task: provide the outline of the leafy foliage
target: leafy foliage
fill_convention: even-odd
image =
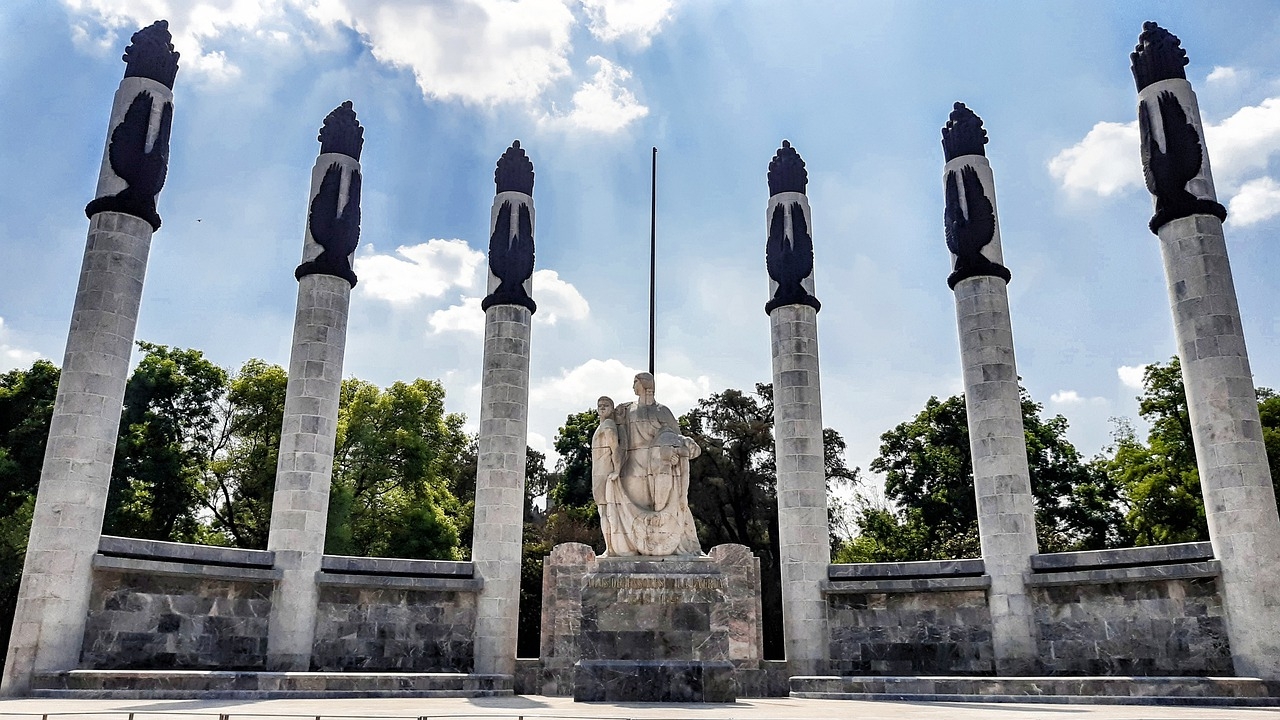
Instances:
[[[870,468],[885,475],[885,496],[897,507],[877,506],[864,502],[858,511],[859,536],[839,551],[838,559],[843,562],[895,561],[976,557],[980,551],[965,398],[961,394],[941,401],[932,396],[919,414],[882,435],[880,453]],[[1067,420],[1060,415],[1042,419],[1042,407],[1023,390],[1021,402],[1032,490],[1036,503],[1037,534],[1042,552],[1094,549],[1115,546],[1124,538],[1116,486],[1098,464],[1084,461],[1066,437]]]
[[[464,462],[470,439],[462,431],[463,416],[444,412],[444,389],[438,382],[419,379],[411,383],[398,382],[383,390],[365,381],[349,379],[342,382],[326,551],[334,554],[441,559],[460,559],[458,521],[463,511],[448,483],[456,478],[453,469]]]
[[[287,384],[287,376],[283,368],[252,358],[243,365],[230,384],[219,410],[219,432],[204,474],[204,504],[211,516],[211,532],[217,534],[222,544],[261,549],[266,548]]]
[[[210,455],[217,423],[214,403],[225,389],[227,373],[206,359],[200,351],[139,342],[138,347],[146,354],[127,382],[120,428],[107,503],[104,533],[159,540],[195,541],[199,532],[200,487],[206,460]]]

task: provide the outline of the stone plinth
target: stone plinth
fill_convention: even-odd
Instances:
[[[574,695],[575,675],[586,685],[610,681],[620,667],[610,661],[634,662],[637,673],[645,662],[714,662],[693,657],[693,646],[709,641],[726,650],[736,696],[765,696],[768,684],[762,662],[759,562],[745,546],[730,544],[713,547],[708,558],[691,559],[625,558],[597,558],[590,547],[576,542],[557,545],[544,563],[541,654],[535,685],[544,695]],[[649,578],[636,583],[654,581],[651,576],[673,578],[688,570],[719,588],[699,596],[712,601],[712,611],[702,607],[677,611],[679,593],[673,588],[653,590],[651,594],[665,598],[644,611],[625,608],[611,609],[618,601],[619,588],[588,588],[589,581],[598,585],[624,582],[617,577],[643,575]],[[706,614],[707,624],[700,638],[673,635],[666,641],[658,640],[661,632],[675,628],[664,613]],[[632,650],[628,648],[646,644],[663,646],[655,649]],[[689,649],[687,656],[675,651],[683,645]],[[617,652],[620,636],[623,647],[625,657]],[[588,662],[588,670],[580,672],[581,660]],[[712,668],[712,686],[720,670]],[[685,614],[682,621],[687,628],[691,619]],[[687,677],[702,677],[700,670]],[[638,634],[621,636],[614,631]],[[728,645],[720,646],[722,636]],[[600,580],[604,575],[615,579]]]
[[[7,695],[26,692],[33,672],[68,671],[77,665],[89,609],[93,558],[97,550],[102,525],[153,228],[144,219],[115,212],[101,212],[92,217],[50,429],[4,673],[3,690]]]
[[[540,648],[541,670],[539,685],[540,694],[552,696],[573,695],[574,665],[582,658],[579,649],[579,637],[581,629],[583,583],[587,575],[595,573],[597,557],[590,546],[580,543],[564,543],[554,547],[551,553],[544,561]]]
[[[627,702],[632,701],[733,702],[736,698],[729,648],[729,609],[726,600],[727,579],[712,559],[648,559],[598,558],[596,572],[586,575],[581,594],[581,632],[578,644],[582,659],[575,668],[574,700]]]

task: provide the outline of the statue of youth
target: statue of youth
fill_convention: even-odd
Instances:
[[[672,411],[654,400],[654,377],[648,372],[636,375],[633,387],[638,400],[617,406],[606,396],[598,400],[599,425],[592,439],[592,484],[606,546],[605,557],[632,556],[698,556],[702,554],[688,500],[690,460],[702,452],[693,440],[680,434],[677,421]]]

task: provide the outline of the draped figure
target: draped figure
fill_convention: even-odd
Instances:
[[[609,397],[601,397],[596,405],[601,420],[592,440],[592,478],[593,496],[598,506],[606,547],[605,556],[702,556],[692,515],[688,505],[689,461],[702,451],[691,438],[681,435],[674,413],[654,400],[654,379],[650,373],[639,373],[633,385],[638,400],[616,406]]]

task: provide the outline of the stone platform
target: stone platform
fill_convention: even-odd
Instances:
[[[513,695],[511,676],[455,673],[412,673],[248,672],[181,670],[159,671],[108,670],[76,670],[67,672],[34,675],[31,695],[35,697],[86,698],[204,699],[209,698],[258,699],[291,698],[467,698]]]
[[[1255,678],[1159,676],[1142,677],[1100,676],[1003,677],[943,676],[798,676],[790,679],[791,697],[829,700],[937,702],[1188,705],[1280,706],[1280,685]]]
[[[596,570],[584,578],[581,593],[581,633],[578,646],[582,656],[575,669],[574,698],[579,701],[662,702],[733,702],[736,698],[734,666],[730,661],[729,612],[726,598],[727,580],[717,563],[709,558],[598,558]]]

